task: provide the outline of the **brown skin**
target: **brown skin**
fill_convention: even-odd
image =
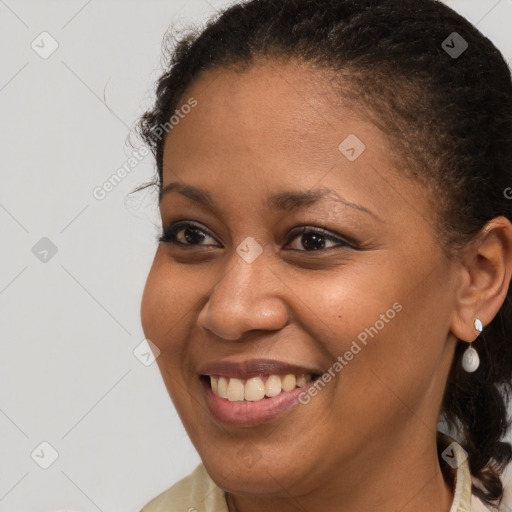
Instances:
[[[190,437],[214,482],[230,493],[228,501],[231,512],[288,511],[359,512],[363,510],[414,512],[449,511],[453,495],[442,475],[436,451],[436,433],[442,395],[458,338],[469,342],[478,337],[472,323],[477,315],[487,326],[503,304],[512,270],[512,224],[501,217],[489,224],[481,240],[466,249],[461,260],[448,260],[436,239],[426,190],[418,183],[403,178],[393,164],[389,140],[352,105],[344,105],[326,90],[321,76],[305,67],[261,63],[241,75],[224,69],[205,72],[185,93],[183,103],[193,96],[199,103],[170,133],[165,143],[163,186],[175,181],[208,189],[219,208],[205,209],[175,191],[163,196],[161,214],[164,228],[174,221],[188,219],[200,224],[214,236],[184,249],[160,242],[145,288],[141,312],[145,335],[162,350],[157,362],[170,395]],[[197,366],[229,357],[238,360],[265,357],[327,370],[361,333],[397,302],[403,307],[309,404],[295,406],[281,420],[249,428],[228,427],[217,422],[208,411]],[[279,191],[316,189],[329,186],[346,199],[369,208],[376,217],[329,198],[293,211],[272,211],[266,203],[267,196]],[[299,226],[319,226],[357,243],[356,249],[323,239],[330,249],[308,251],[300,234],[289,237],[288,232]],[[354,134],[366,144],[366,150],[352,163],[339,152],[338,145],[349,134]],[[263,253],[251,264],[244,262],[235,249],[248,235],[263,247]],[[249,468],[237,454],[243,448],[257,450],[261,458]]]

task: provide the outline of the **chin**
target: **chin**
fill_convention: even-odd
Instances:
[[[275,460],[271,463],[263,462],[263,458],[250,467],[246,467],[237,461],[236,463],[219,463],[218,459],[210,463],[207,459],[203,457],[203,463],[214,482],[225,491],[235,495],[266,496],[290,496],[283,489],[291,490],[299,488],[303,492],[303,485],[298,486],[298,483],[303,481],[306,476],[297,473],[298,468],[296,458],[292,457],[286,463],[284,458],[277,467],[275,461],[276,457],[268,456],[269,460]]]

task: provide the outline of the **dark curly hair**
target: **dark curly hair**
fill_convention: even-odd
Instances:
[[[155,155],[158,174],[155,180],[161,190],[165,136],[159,127],[167,126],[192,82],[205,70],[227,68],[242,71],[262,59],[272,65],[294,60],[310,64],[312,73],[327,73],[330,83],[366,113],[386,134],[397,151],[396,163],[402,172],[417,179],[427,187],[434,212],[439,241],[450,259],[474,238],[487,221],[501,215],[512,221],[512,200],[506,192],[512,184],[512,84],[510,70],[497,48],[462,16],[436,0],[252,0],[233,5],[209,20],[203,30],[192,29],[179,39],[166,39],[167,69],[157,82],[155,105],[139,120],[138,131]],[[512,456],[512,447],[503,440],[510,425],[507,411],[512,385],[512,305],[510,284],[507,296],[499,312],[473,344],[482,358],[479,369],[470,375],[461,369],[461,357],[468,344],[460,342],[457,346],[444,395],[440,417],[468,453],[470,471],[479,482],[472,492],[489,505],[498,507],[504,494],[500,475]],[[452,36],[455,31],[467,42],[467,49],[459,56],[450,55],[443,43]]]

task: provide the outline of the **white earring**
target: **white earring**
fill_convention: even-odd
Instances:
[[[470,345],[466,350],[463,355],[462,361],[462,365],[464,370],[469,373],[474,372],[479,366],[480,360],[477,351]],[[474,321],[475,330],[477,330],[479,334],[482,332],[483,328],[482,322],[478,317]]]

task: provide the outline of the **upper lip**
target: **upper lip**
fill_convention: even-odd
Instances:
[[[225,359],[218,361],[204,364],[199,367],[198,372],[200,375],[234,377],[242,379],[246,379],[260,375],[275,375],[296,374],[294,375],[309,374],[318,375],[323,372],[310,367],[293,364],[273,359],[249,359],[241,361],[236,361]]]

